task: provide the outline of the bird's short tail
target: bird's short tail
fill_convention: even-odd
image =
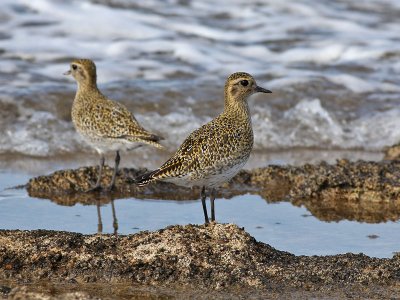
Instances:
[[[151,182],[155,180],[154,177],[154,175],[160,170],[159,169],[149,172],[137,177],[135,180],[135,184],[141,187],[146,185]]]

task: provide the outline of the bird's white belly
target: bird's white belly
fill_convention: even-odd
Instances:
[[[180,186],[187,186],[191,187],[196,186],[205,186],[211,188],[217,187],[233,178],[243,167],[247,160],[243,160],[235,164],[217,169],[201,170],[198,172],[189,173],[181,177],[177,177],[162,179]]]
[[[83,133],[80,133],[83,139],[100,154],[108,152],[128,150],[134,149],[141,146],[142,144],[135,142],[129,141],[125,139],[107,138],[92,136],[87,135]]]

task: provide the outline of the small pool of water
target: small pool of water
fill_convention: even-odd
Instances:
[[[224,199],[217,199],[216,204],[217,221],[223,223],[234,223],[242,227],[258,240],[269,244],[277,249],[287,251],[299,255],[330,255],[349,252],[357,253],[361,252],[370,256],[381,257],[391,257],[395,251],[399,251],[398,240],[399,221],[376,224],[359,223],[354,221],[323,222],[312,216],[306,208],[293,206],[291,203],[285,202],[270,204],[257,195],[242,195],[228,200]],[[176,224],[202,224],[204,220],[200,201],[139,200],[133,198],[116,200],[106,205],[86,205],[62,206],[48,200],[42,199],[30,198],[24,189],[3,189],[6,187],[27,182],[29,175],[1,173],[0,178],[1,182],[0,203],[0,229],[19,229],[23,230],[42,229],[57,230],[77,232],[88,234],[99,232],[107,233],[130,234],[145,230],[155,230]]]

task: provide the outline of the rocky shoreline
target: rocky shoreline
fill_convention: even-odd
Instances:
[[[197,296],[214,295],[224,297],[230,295],[246,295],[257,298],[272,295],[328,295],[341,298],[345,295],[355,295],[372,298],[400,294],[400,255],[387,259],[372,258],[361,254],[346,254],[330,256],[296,256],[289,253],[277,250],[266,244],[257,241],[242,229],[232,224],[171,226],[154,232],[142,232],[132,235],[116,237],[112,235],[86,235],[74,233],[39,230],[29,231],[0,230],[0,280],[9,281],[9,294],[28,293],[30,287],[47,281],[57,285],[63,283],[67,286],[75,286],[78,291],[86,291],[80,297],[89,297],[90,293],[85,289],[85,285],[105,285],[111,288],[118,285],[133,286],[138,285],[170,290],[177,289],[177,294]],[[10,288],[21,285],[28,286],[23,290]],[[107,298],[110,294],[101,296]]]
[[[400,161],[392,161],[370,162],[362,161],[352,162],[345,160],[341,160],[332,165],[323,162],[316,165],[308,164],[300,167],[290,166],[272,166],[251,170],[243,170],[227,184],[218,190],[218,197],[227,198],[245,194],[257,194],[269,202],[289,201],[298,206],[304,205],[314,216],[324,221],[338,221],[344,219],[362,222],[375,223],[387,221],[394,221],[400,219],[400,193]],[[31,179],[25,187],[31,197],[50,199],[60,205],[107,203],[115,199],[133,197],[140,199],[155,199],[190,200],[199,199],[200,190],[174,186],[173,184],[159,182],[150,184],[142,188],[135,185],[132,180],[147,171],[146,169],[122,169],[117,178],[117,189],[111,193],[84,193],[90,186],[90,182],[94,182],[97,175],[95,167],[83,167],[78,169],[64,170],[58,171],[46,176],[41,176]],[[107,186],[111,180],[112,168],[105,167],[102,185]]]
[[[266,244],[257,241],[242,229],[232,224],[171,226],[154,232],[143,232],[126,236],[102,235],[89,235],[41,230],[31,231],[0,230],[0,297],[12,299],[110,299],[114,298],[157,299],[226,299],[327,298],[332,299],[355,298],[384,299],[400,299],[400,254],[395,254],[392,258],[384,259],[373,258],[362,254],[345,254],[329,256],[298,256],[277,250]],[[218,196],[226,198],[248,193],[261,195],[268,202],[289,201],[295,205],[304,205],[318,218],[325,221],[350,220],[373,223],[398,220],[400,216],[400,161],[352,162],[341,160],[332,165],[323,163],[298,167],[290,166],[271,166],[249,171],[243,170],[228,184],[221,188]],[[97,176],[95,167],[83,167],[75,170],[62,170],[49,175],[32,178],[25,187],[30,196],[49,199],[61,205],[106,203],[118,198],[131,197],[143,199],[165,199],[186,200],[199,198],[199,190],[182,188],[166,183],[155,183],[143,188],[136,187],[132,180],[147,170],[122,169],[117,179],[117,189],[111,193],[83,193]],[[111,177],[112,169],[105,168],[103,184],[107,185]]]

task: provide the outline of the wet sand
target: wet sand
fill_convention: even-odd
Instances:
[[[296,256],[257,241],[242,229],[232,224],[212,224],[208,226],[202,225],[171,226],[154,232],[147,231],[125,236],[103,235],[86,235],[74,233],[40,230],[30,231],[0,230],[0,283],[0,293],[12,299],[44,298],[86,299],[91,297],[110,298],[180,299],[189,298],[288,298],[301,299],[310,297],[336,299],[350,298],[393,299],[400,296],[400,255],[385,259],[374,258],[361,254],[344,254],[328,256]],[[400,161],[371,162],[339,160],[336,164],[321,163],[316,165],[292,166],[272,166],[240,172],[231,182],[220,189],[219,197],[227,198],[247,193],[258,194],[268,201],[289,201],[296,205],[304,205],[319,219],[328,221],[344,219],[373,223],[400,219]],[[105,203],[117,198],[132,197],[143,199],[165,199],[186,200],[199,198],[199,190],[182,188],[166,183],[155,183],[140,189],[133,184],[134,178],[148,170],[142,169],[121,169],[117,181],[117,190],[111,193],[83,193],[97,177],[96,167],[83,167],[78,169],[57,171],[50,175],[33,178],[25,186],[30,196],[50,199],[62,205],[89,204],[99,200]],[[107,185],[111,177],[112,169],[106,167],[102,184]]]

